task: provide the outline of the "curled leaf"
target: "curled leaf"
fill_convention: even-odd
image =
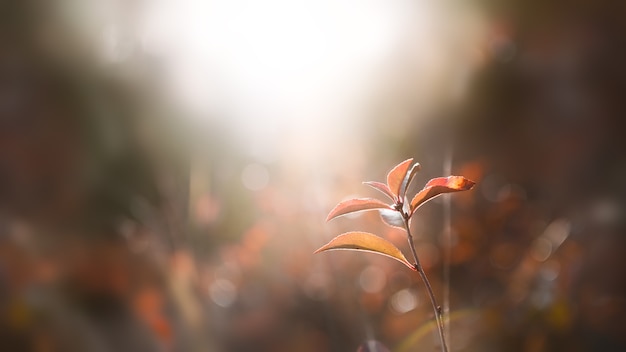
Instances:
[[[393,194],[387,185],[383,183],[379,182],[371,181],[367,181],[369,182],[363,182],[363,184],[367,185],[379,191],[389,197],[391,200],[395,200]]]
[[[413,160],[414,159],[410,158],[402,162],[396,166],[388,173],[387,178],[387,182],[388,186],[392,193],[397,199],[400,193],[401,187],[406,175]]]
[[[405,177],[401,185],[399,195],[400,197],[404,197],[408,188],[409,187],[412,180],[417,173],[421,170],[421,166],[419,163],[415,163],[408,172]]]
[[[404,229],[404,220],[401,214],[397,210],[385,209],[380,209],[380,215],[383,222],[390,226]]]
[[[390,206],[383,202],[379,200],[371,198],[360,198],[356,199],[353,199],[341,202],[328,214],[326,221],[329,221],[336,217],[344,215],[355,212],[367,210],[378,209],[390,208]]]
[[[350,232],[339,235],[330,241],[330,242],[315,251],[315,253],[331,250],[356,250],[372,252],[390,257],[402,263],[413,270],[415,270],[414,266],[409,262],[398,248],[390,242],[373,234],[365,232]]]
[[[451,176],[447,177],[442,177],[431,179],[422,190],[415,195],[410,204],[411,212],[412,213],[420,206],[429,200],[441,194],[462,191],[471,189],[475,184],[475,182],[460,176]]]

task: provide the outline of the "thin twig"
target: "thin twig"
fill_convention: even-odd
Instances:
[[[408,240],[415,264],[415,268],[420,275],[425,285],[434,311],[438,329],[440,339],[443,352],[448,352],[448,349],[444,335],[444,329],[442,313],[442,309],[437,303],[430,283],[420,263],[416,252],[412,234],[411,233],[409,223],[409,215],[403,214],[404,223],[407,234]]]

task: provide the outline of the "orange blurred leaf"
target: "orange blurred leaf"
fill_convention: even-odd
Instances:
[[[402,263],[413,270],[415,270],[414,266],[409,262],[398,248],[390,242],[373,234],[365,232],[350,232],[339,235],[330,241],[330,242],[315,251],[315,253],[331,250],[356,250],[372,252],[390,257]]]
[[[393,194],[387,185],[383,183],[374,181],[369,181],[367,182],[363,182],[363,184],[367,185],[381,192],[390,198],[390,199],[395,201],[394,195]]]
[[[336,217],[359,211],[390,208],[389,205],[379,200],[371,198],[361,198],[357,199],[353,199],[341,202],[328,214],[326,221],[329,221]]]
[[[397,200],[400,193],[401,187],[406,175],[413,160],[414,159],[410,158],[402,162],[396,166],[388,173],[387,178],[387,183],[390,190],[395,195]]]
[[[476,183],[461,176],[449,176],[447,177],[442,177],[431,179],[422,190],[415,195],[410,204],[411,212],[412,213],[420,206],[429,200],[441,194],[462,191],[471,189]]]

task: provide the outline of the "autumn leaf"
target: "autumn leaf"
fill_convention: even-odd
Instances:
[[[410,204],[411,214],[420,206],[429,200],[441,194],[462,191],[471,189],[475,184],[475,182],[460,176],[450,176],[448,177],[442,177],[431,179],[422,190],[413,197]]]
[[[404,197],[409,186],[415,175],[421,170],[421,166],[419,163],[415,163],[408,172],[405,177],[402,183],[400,188],[399,197]]]
[[[402,263],[413,270],[415,270],[414,266],[409,262],[398,248],[390,242],[380,237],[370,233],[364,232],[350,232],[339,235],[314,252],[318,253],[330,250],[355,250],[372,252],[390,257]]]
[[[412,157],[402,162],[396,166],[388,173],[387,178],[387,182],[388,186],[392,193],[396,198],[394,199],[400,199],[403,197],[399,196],[402,184],[409,169],[413,161]]]
[[[395,198],[393,194],[387,185],[383,183],[374,181],[369,181],[367,182],[363,182],[363,184],[367,185],[379,191],[384,194],[392,200],[395,201]]]
[[[378,209],[390,208],[389,205],[379,200],[371,198],[360,198],[358,199],[353,199],[341,202],[328,214],[326,221],[329,221],[339,216],[345,215],[350,213],[367,210]]]

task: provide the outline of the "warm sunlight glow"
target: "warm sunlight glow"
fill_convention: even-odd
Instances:
[[[235,125],[242,138],[255,146],[276,143],[277,136],[294,135],[318,139],[331,138],[328,134],[330,122],[348,127],[350,119],[359,119],[389,93],[384,91],[405,84],[413,85],[416,72],[420,72],[420,84],[428,84],[447,64],[440,48],[444,40],[437,26],[437,17],[442,15],[441,9],[421,1],[355,0],[322,0],[308,1],[275,0],[261,1],[225,0],[204,1],[198,0],[172,1],[160,0],[148,8],[142,21],[140,36],[145,50],[162,58],[170,76],[172,93],[204,119],[224,120]]]

